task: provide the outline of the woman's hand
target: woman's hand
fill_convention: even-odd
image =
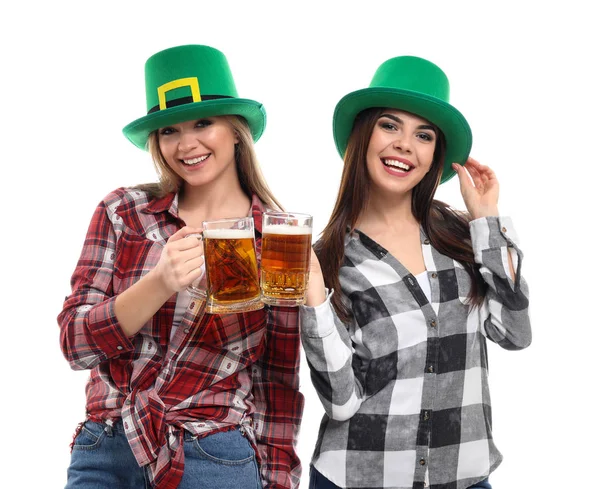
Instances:
[[[190,234],[199,234],[201,230],[191,227],[185,226],[170,237],[162,251],[160,259],[154,270],[154,272],[166,288],[173,293],[178,292],[184,289],[201,276],[202,273],[201,266],[204,262],[204,254],[202,241],[194,236],[187,236]]]
[[[311,307],[315,307],[323,303],[326,298],[324,281],[319,261],[313,249],[311,247],[311,259],[309,271],[309,277],[307,290],[306,305]]]
[[[491,216],[498,216],[499,183],[494,173],[488,166],[482,165],[470,156],[465,163],[464,167],[454,162],[452,166],[457,173],[459,178],[461,193],[468,211],[473,219]]]
[[[156,267],[131,286],[116,297],[115,304],[115,315],[124,333],[129,337],[135,335],[152,317],[174,293],[184,289],[201,275],[202,271],[200,267],[204,261],[202,242],[196,237],[185,237],[189,234],[200,232],[197,228],[185,227],[171,236],[163,249]]]

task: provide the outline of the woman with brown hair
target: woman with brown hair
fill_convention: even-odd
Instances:
[[[487,377],[486,338],[511,351],[527,347],[531,341],[527,286],[521,274],[522,256],[510,218],[498,216],[498,182],[492,170],[468,157],[472,143],[470,127],[460,112],[448,103],[449,84],[445,74],[434,64],[418,57],[404,56],[388,60],[377,69],[370,87],[347,94],[338,104],[334,114],[334,138],[345,163],[337,203],[320,240],[315,244],[307,302],[301,309],[301,335],[314,384],[325,410],[311,466],[310,488],[430,488],[443,489],[490,488],[488,477],[503,458],[492,440],[491,411]],[[433,198],[438,185],[449,179],[457,172],[467,213],[457,211]]]
[[[246,216],[254,220],[256,254],[260,257],[262,213],[266,207],[280,207],[261,175],[253,147],[265,129],[265,110],[260,103],[239,97],[224,53],[207,46],[190,45],[171,48],[151,56],[145,64],[148,113],[125,127],[123,133],[136,147],[149,149],[159,174],[159,183],[117,189],[106,196],[95,210],[72,281],[72,289],[58,318],[63,353],[74,370],[91,370],[86,390],[86,418],[75,434],[66,488],[98,487],[178,489],[204,487],[235,488],[297,488],[300,475],[300,462],[295,450],[304,399],[299,390],[300,343],[297,308],[271,307],[237,314],[205,314],[205,301],[192,299],[186,288],[199,279],[205,255],[200,240],[187,236],[199,232],[203,221]]]

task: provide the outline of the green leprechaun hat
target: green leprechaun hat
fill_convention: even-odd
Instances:
[[[465,164],[470,152],[472,143],[472,135],[468,122],[458,110],[449,104],[449,80],[438,66],[422,58],[410,56],[400,56],[388,60],[379,66],[368,88],[355,91],[343,97],[336,106],[333,119],[333,127],[334,137],[338,152],[343,157],[356,116],[363,110],[375,107],[390,108],[407,111],[423,118],[436,125],[444,134],[447,145],[443,171],[440,184],[456,175],[451,166],[453,162]]]
[[[208,46],[198,45],[184,45],[163,50],[150,57],[145,63],[145,73],[147,114],[124,127],[123,134],[137,147],[145,149],[149,133],[153,131],[169,125],[204,117],[227,115],[238,115],[246,118],[255,142],[262,136],[266,122],[266,113],[261,103],[252,100],[239,98],[228,62],[224,54],[218,50]]]

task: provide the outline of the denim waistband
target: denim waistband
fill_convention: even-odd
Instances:
[[[125,435],[125,429],[122,418],[115,420],[106,420],[99,424],[104,424],[104,431],[110,436],[116,434],[121,435]],[[245,431],[243,427],[238,425],[234,425],[223,428],[201,435],[201,437],[208,436],[220,432],[226,431],[239,430],[242,435],[245,435]],[[184,441],[192,441],[200,436],[184,429]],[[88,422],[95,422],[97,421],[88,420]]]
[[[104,425],[104,430],[110,437],[114,434],[125,435],[125,430],[122,418],[117,420],[106,420],[98,424]],[[88,422],[97,422],[95,421],[89,420]]]

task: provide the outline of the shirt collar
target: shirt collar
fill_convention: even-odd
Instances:
[[[154,198],[150,200],[146,207],[143,211],[150,214],[157,214],[168,211],[172,215],[175,217],[178,217],[178,192],[171,192],[160,198]]]

